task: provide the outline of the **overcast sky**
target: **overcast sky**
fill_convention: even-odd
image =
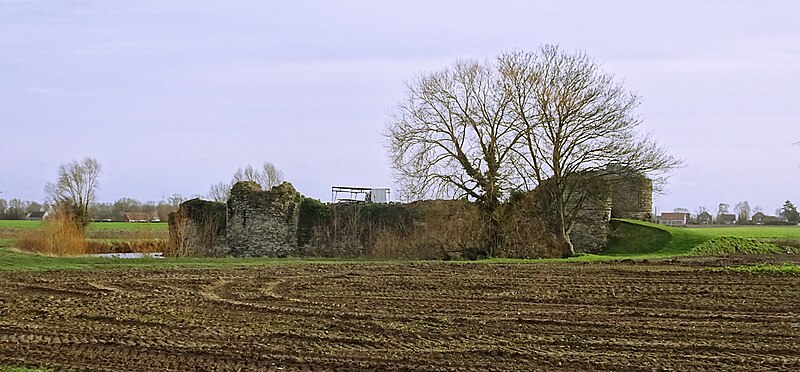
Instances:
[[[403,82],[422,72],[440,70],[463,58],[489,59],[511,49],[533,50],[543,43],[560,44],[565,50],[583,49],[641,97],[642,127],[687,164],[675,173],[655,206],[664,211],[679,207],[716,209],[717,203],[747,200],[771,213],[788,198],[800,203],[800,140],[800,3],[796,1],[378,1],[32,0],[0,0],[0,197],[43,200],[45,183],[55,179],[58,164],[91,156],[103,166],[99,199],[108,202],[124,197],[155,201],[175,193],[187,196],[206,193],[212,183],[228,180],[237,167],[273,161],[302,194],[329,202],[331,185],[394,187],[381,134],[392,109],[404,96]]]

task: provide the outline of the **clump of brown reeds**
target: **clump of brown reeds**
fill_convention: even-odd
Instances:
[[[85,229],[66,214],[56,214],[43,223],[42,228],[24,232],[17,241],[17,245],[19,249],[43,254],[64,256],[62,255],[75,255],[86,254],[88,251],[88,243],[85,237]]]

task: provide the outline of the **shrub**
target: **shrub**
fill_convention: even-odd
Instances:
[[[88,243],[85,237],[85,232],[83,227],[77,224],[74,220],[63,214],[59,214],[45,221],[41,229],[37,229],[24,232],[18,240],[17,245],[20,249],[44,254],[59,255],[75,255],[86,254],[88,251]]]

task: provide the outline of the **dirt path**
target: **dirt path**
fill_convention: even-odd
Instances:
[[[238,269],[196,269],[69,271],[0,274],[0,365],[46,366],[82,370],[148,371],[225,370],[495,370],[562,369],[571,370],[770,370],[779,369],[800,370],[800,276],[788,274],[754,274],[708,271],[694,265],[602,263],[582,264],[489,265],[432,263],[385,265],[301,265]]]

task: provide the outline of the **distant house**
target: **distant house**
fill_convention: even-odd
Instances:
[[[663,212],[658,218],[658,222],[663,225],[678,226],[682,226],[687,224],[689,220],[689,213],[679,212]]]
[[[697,224],[705,224],[707,225],[712,223],[713,221],[713,217],[706,210],[698,215],[696,220]]]
[[[761,212],[757,212],[752,216],[752,220],[753,224],[760,225],[768,224],[773,223],[780,221],[781,221],[781,218],[776,216],[772,216],[766,215],[765,214]]]
[[[734,224],[736,221],[736,214],[721,214],[717,215],[717,224]]]
[[[46,212],[31,212],[26,214],[26,220],[42,221],[44,219]]]
[[[150,214],[146,213],[124,213],[123,220],[125,222],[152,222],[150,221],[156,222],[153,217]],[[155,220],[157,220],[157,218],[155,218]]]

